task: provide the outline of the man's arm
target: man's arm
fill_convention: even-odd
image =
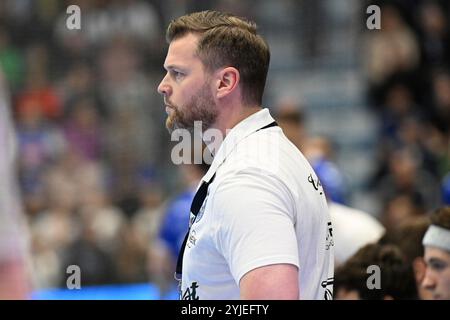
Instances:
[[[250,271],[243,276],[240,281],[240,298],[246,300],[284,300],[299,299],[298,269],[295,265],[287,264],[275,264],[257,268]]]

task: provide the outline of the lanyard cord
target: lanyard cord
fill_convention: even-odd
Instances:
[[[190,211],[194,217],[190,224],[189,228],[186,234],[178,256],[175,277],[176,280],[181,280],[183,257],[185,249],[189,236],[191,225],[194,223],[200,209],[207,195],[209,185],[213,182],[215,177],[215,172],[210,181],[203,181],[200,187],[196,193],[194,197],[192,202]]]

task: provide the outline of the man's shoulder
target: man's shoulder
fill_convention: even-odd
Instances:
[[[211,195],[214,202],[220,203],[220,207],[227,206],[234,206],[244,200],[246,205],[252,206],[264,199],[264,203],[274,203],[280,201],[290,207],[294,205],[295,191],[298,189],[294,186],[289,186],[289,182],[281,175],[277,174],[266,168],[259,166],[253,166],[248,164],[244,165],[243,164],[217,177],[213,187],[211,190]]]
[[[278,128],[272,128],[275,130],[264,130],[251,135],[247,137],[237,145],[235,149],[228,157],[226,163],[226,167],[238,167],[242,169],[248,168],[253,169],[257,168],[262,172],[268,172],[277,175],[282,176],[283,172],[287,171],[294,175],[299,168],[309,165],[301,153],[285,136]]]

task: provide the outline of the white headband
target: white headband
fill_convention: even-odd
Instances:
[[[424,237],[422,243],[425,246],[429,246],[436,247],[443,250],[450,252],[450,230],[434,225],[430,225],[426,232]]]

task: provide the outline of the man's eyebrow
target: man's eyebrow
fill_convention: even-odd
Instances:
[[[432,258],[428,259],[427,263],[447,263],[443,260],[435,257],[430,257]]]
[[[164,69],[168,71],[170,70],[177,69],[182,70],[186,69],[178,65],[170,64],[172,65],[164,65]]]

